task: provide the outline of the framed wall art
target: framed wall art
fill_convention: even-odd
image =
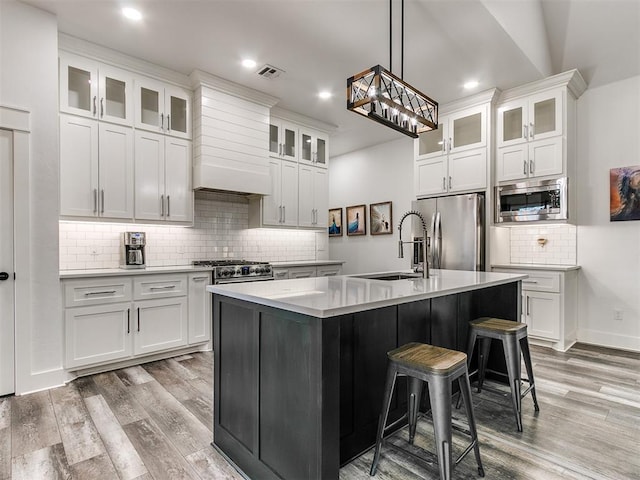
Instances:
[[[366,205],[358,205],[354,206],[346,207],[347,235],[349,236],[362,235],[366,235]]]
[[[610,221],[617,221],[640,220],[640,165],[634,166],[618,168],[614,168],[610,170]]]
[[[342,208],[337,208],[335,209],[330,209],[328,217],[328,233],[330,237],[342,236],[343,232],[342,223]]]
[[[370,212],[369,219],[370,231],[371,235],[375,235],[392,234],[392,201],[371,204],[369,208]]]

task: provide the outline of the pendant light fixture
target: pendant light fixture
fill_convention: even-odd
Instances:
[[[347,79],[347,109],[394,129],[416,139],[420,133],[436,129],[438,124],[438,103],[407,83],[403,81],[404,41],[404,0],[400,1],[402,14],[401,25],[401,74],[399,78],[391,72],[392,64],[392,0],[389,0],[390,11],[389,16],[389,71],[379,65],[370,68]]]

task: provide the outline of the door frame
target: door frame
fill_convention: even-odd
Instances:
[[[31,351],[30,343],[32,327],[31,310],[31,287],[33,280],[31,276],[30,235],[30,190],[29,186],[30,158],[29,144],[30,140],[30,112],[20,108],[0,105],[0,128],[13,131],[13,178],[14,190],[13,194],[14,222],[13,228],[14,242],[14,270],[16,277],[14,284],[15,301],[14,306],[14,391],[18,394],[25,390],[21,385],[21,379],[29,377],[31,367],[29,358]]]

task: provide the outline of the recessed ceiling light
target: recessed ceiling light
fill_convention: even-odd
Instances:
[[[330,98],[332,96],[331,92],[327,91],[320,91],[318,95],[320,99],[321,99],[325,100]]]
[[[137,21],[141,19],[143,17],[142,16],[141,12],[136,9],[129,7],[124,7],[122,10],[122,14],[127,18],[131,20]]]
[[[257,64],[256,61],[255,61],[251,59],[244,59],[242,62],[242,66],[248,69],[255,68]]]
[[[479,85],[478,81],[472,80],[467,82],[462,86],[467,90],[475,88]]]

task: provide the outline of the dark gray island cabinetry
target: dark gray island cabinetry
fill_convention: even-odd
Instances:
[[[338,479],[340,466],[373,445],[385,379],[386,352],[408,342],[415,341],[466,351],[467,322],[481,315],[515,319],[520,317],[520,280],[526,276],[492,273],[436,270],[430,279],[397,280],[389,282],[344,276],[209,286],[214,298],[214,446],[251,479]],[[391,419],[399,418],[406,407],[404,395],[393,400]],[[498,351],[493,360],[495,370],[504,370]]]

